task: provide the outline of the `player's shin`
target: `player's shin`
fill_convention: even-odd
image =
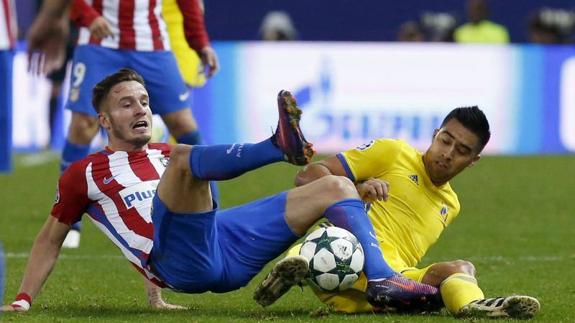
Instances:
[[[440,286],[440,292],[446,308],[453,314],[457,314],[463,306],[475,300],[483,299],[484,295],[482,291],[479,287],[475,278],[467,274],[462,273],[458,273],[450,276],[443,281]]]
[[[283,160],[283,153],[268,139],[256,144],[242,144],[220,145],[206,146],[198,145],[193,147],[191,152],[189,161],[192,172],[195,177],[202,180],[224,180],[233,178],[239,176],[248,171],[253,170],[265,165]]]
[[[362,246],[365,254],[364,272],[369,280],[381,279],[388,278],[394,275],[395,271],[388,265],[383,257],[375,232],[366,212],[362,201],[357,199],[347,199],[336,203],[329,207],[325,212],[325,217],[332,223],[351,232],[355,235]]]

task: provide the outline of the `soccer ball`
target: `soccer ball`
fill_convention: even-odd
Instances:
[[[300,250],[300,254],[309,260],[309,267],[310,279],[316,286],[325,291],[342,291],[351,287],[357,280],[363,268],[364,262],[364,255],[362,247],[355,236],[347,230],[336,227],[323,227],[314,231],[307,236]]]

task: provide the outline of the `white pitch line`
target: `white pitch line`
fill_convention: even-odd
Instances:
[[[72,255],[60,254],[58,258],[60,259],[77,260],[105,259],[122,260],[126,259],[124,256],[118,255]],[[4,258],[11,259],[26,259],[29,257],[29,253],[6,253]]]
[[[33,153],[35,154],[30,154],[23,156],[20,162],[23,166],[28,167],[32,167],[48,163],[52,161],[57,160],[61,157],[57,153],[50,151],[43,151],[45,152]]]

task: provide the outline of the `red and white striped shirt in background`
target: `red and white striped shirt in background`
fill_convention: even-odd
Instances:
[[[14,4],[12,0],[0,0],[0,50],[4,50],[14,48],[16,40],[17,34],[16,15],[15,8]]]
[[[165,23],[161,14],[162,10],[162,0],[73,0],[71,11],[71,19],[80,27],[77,45],[96,44],[106,48],[145,51],[170,50],[169,41]],[[203,16],[197,0],[178,0],[178,4],[184,17],[184,28],[187,41],[191,48],[198,52],[203,48],[209,45],[209,40],[206,30]],[[100,16],[104,17],[110,25],[113,36],[99,40],[91,36],[88,28],[95,19]]]
[[[63,174],[59,180],[57,195],[51,214],[61,222],[70,225],[78,221],[83,213],[87,213],[92,221],[121,251],[126,258],[146,277],[160,286],[166,286],[148,270],[147,263],[153,244],[153,226],[151,218],[152,201],[161,176],[166,168],[171,148],[166,144],[149,144],[145,151],[130,152],[105,150],[91,155],[84,159],[71,165]]]

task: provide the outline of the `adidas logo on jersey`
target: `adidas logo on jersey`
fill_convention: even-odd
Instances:
[[[449,211],[448,206],[444,204],[440,211],[440,215],[442,219],[444,222],[447,221],[448,211]]]
[[[409,179],[417,185],[419,185],[418,179],[418,175],[414,174],[413,175],[409,175]]]

